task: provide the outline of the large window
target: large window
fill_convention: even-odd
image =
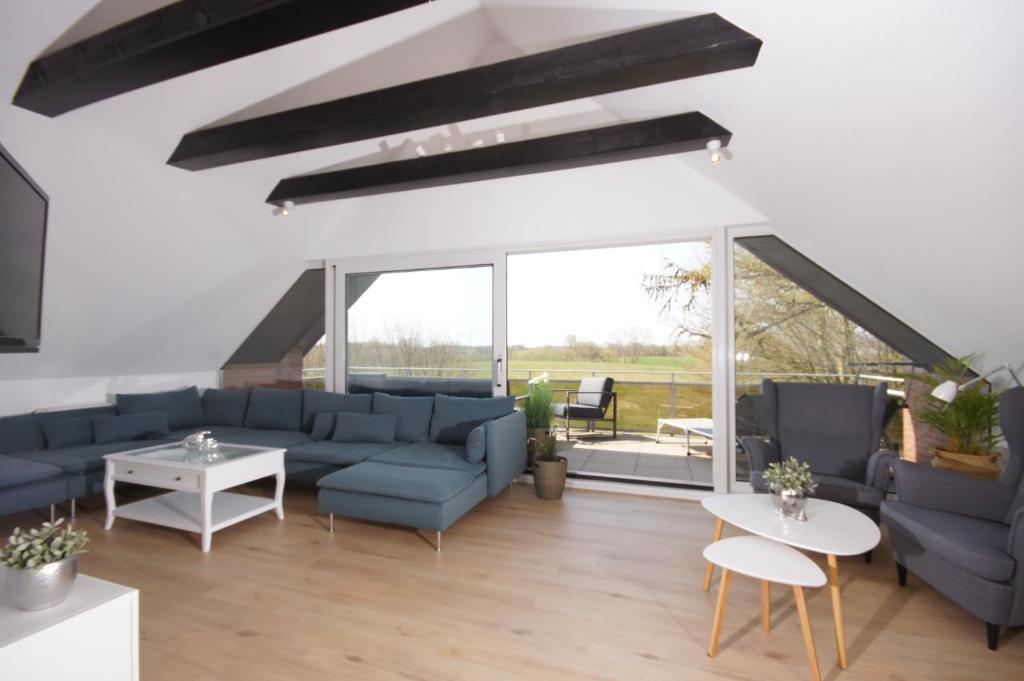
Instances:
[[[346,279],[347,341],[347,382],[350,393],[380,390],[399,392],[430,384],[426,379],[444,379],[451,392],[462,394],[491,394],[494,377],[492,321],[492,266],[476,266],[423,270],[348,274]]]

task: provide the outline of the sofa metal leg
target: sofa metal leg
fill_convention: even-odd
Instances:
[[[50,516],[50,523],[54,523],[56,519],[56,517],[55,504],[50,504],[49,508]]]
[[[334,514],[330,512],[329,517],[329,532],[332,534],[336,533],[335,532],[334,523]]]
[[[436,552],[441,552],[442,532],[437,530],[436,535],[436,541],[435,548]]]
[[[986,623],[987,637],[987,642],[989,650],[996,651],[997,647],[1000,628],[999,624]]]
[[[907,568],[897,562],[896,567],[897,567],[898,583],[900,587],[905,587],[907,583]]]
[[[76,499],[72,498],[70,501],[70,515],[71,519],[76,519]]]

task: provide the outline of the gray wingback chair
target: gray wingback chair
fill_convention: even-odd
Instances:
[[[886,501],[881,508],[881,516],[888,529],[893,554],[897,562],[899,584],[905,586],[908,570],[972,614],[986,622],[988,647],[996,650],[1000,626],[1024,626],[1024,454],[1024,388],[1017,387],[1003,393],[1000,402],[1000,424],[1009,448],[1009,456],[998,480],[980,480],[946,470],[900,460],[896,467],[897,501]]]
[[[590,423],[597,421],[612,421],[612,439],[617,438],[617,394],[614,390],[614,379],[610,377],[592,377],[582,379],[578,390],[566,390],[566,402],[553,404],[554,416],[564,418],[566,439],[570,440],[570,420],[584,420]],[[611,417],[607,415],[611,406]]]
[[[762,476],[768,464],[792,457],[809,464],[818,486],[814,496],[855,507],[877,522],[879,509],[888,488],[890,467],[896,460],[895,454],[879,448],[885,424],[887,391],[886,382],[875,386],[811,383],[778,383],[765,379],[762,386],[760,427],[766,437],[742,437],[740,443],[750,459],[750,481],[756,492],[768,492],[768,487]]]

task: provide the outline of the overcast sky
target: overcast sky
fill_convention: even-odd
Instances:
[[[676,321],[659,313],[659,305],[646,294],[642,286],[643,274],[661,272],[668,261],[694,266],[707,259],[709,250],[703,241],[673,244],[517,255],[508,258],[508,345],[542,346],[563,344],[567,336],[573,333],[578,339],[604,343],[631,338],[659,344],[671,344]],[[359,341],[385,337],[390,329],[416,330],[425,338],[440,338],[468,345],[491,344],[491,272],[489,267],[392,273],[380,276],[349,310],[350,339]]]

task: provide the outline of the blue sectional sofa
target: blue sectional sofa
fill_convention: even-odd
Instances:
[[[471,398],[432,394],[402,397],[380,393],[351,395],[309,390],[253,389],[200,391],[193,387],[171,392],[117,395],[112,406],[0,417],[0,515],[53,505],[102,492],[105,454],[177,441],[194,432],[207,429],[221,442],[284,448],[288,479],[320,485],[320,508],[325,512],[442,531],[481,500],[499,493],[524,471],[526,463],[525,415],[514,410],[514,398]]]

